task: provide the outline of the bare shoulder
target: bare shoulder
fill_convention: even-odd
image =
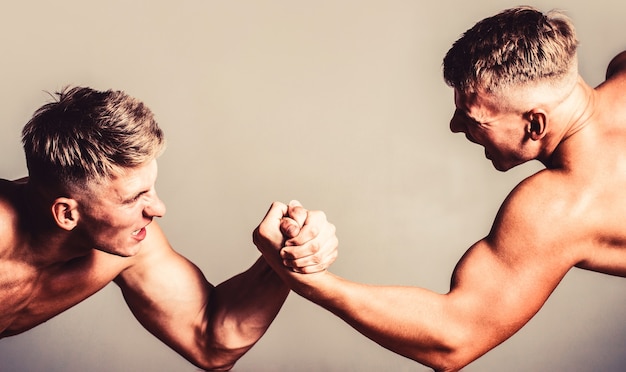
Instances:
[[[192,266],[186,259],[175,251],[171,246],[165,234],[157,222],[153,221],[147,228],[147,234],[146,238],[142,243],[141,250],[134,256],[128,258],[127,265],[116,280],[117,284],[130,280],[138,280],[153,275],[161,275],[173,267],[188,267]]]
[[[568,209],[572,208],[576,198],[576,192],[577,188],[572,187],[572,182],[575,183],[566,172],[553,170],[544,169],[520,182],[511,192],[507,197],[501,208],[500,213],[506,214],[502,217],[514,217],[518,223],[525,222],[535,225],[534,229],[542,229],[544,225],[544,219],[550,219],[555,215],[562,216]]]
[[[141,262],[145,260],[150,260],[165,256],[170,256],[176,254],[176,253],[171,246],[163,230],[157,221],[153,220],[146,228],[147,232],[146,238],[142,243],[142,249],[136,256],[136,261]]]
[[[612,59],[608,66],[606,73],[606,80],[597,87],[597,91],[601,98],[598,102],[599,109],[598,112],[602,114],[603,120],[614,125],[623,127],[626,123],[626,51],[620,53]]]
[[[606,77],[607,80],[619,75],[623,76],[626,72],[626,51],[623,51],[613,58],[609,64],[607,68]]]
[[[557,170],[544,170],[526,179],[513,190],[503,204],[488,238],[494,247],[502,250],[501,255],[512,260],[536,262],[538,257],[545,264],[568,269],[574,266],[612,275],[626,276],[626,229],[623,225],[623,216],[626,211],[626,200],[623,196],[624,178],[615,175],[609,179],[605,178],[600,182],[596,174],[578,174]]]
[[[581,206],[581,190],[585,189],[577,186],[578,181],[571,179],[571,176],[563,172],[551,170],[543,170],[524,180],[514,188],[505,200],[500,209],[488,238],[493,246],[506,251],[501,253],[515,260],[520,260],[526,258],[540,257],[547,262],[551,256],[554,261],[564,265],[573,266],[582,256],[578,249],[584,239],[584,229],[573,223]]]
[[[0,179],[0,254],[4,253],[14,245],[18,234],[19,209],[17,205],[18,201],[18,187],[14,181],[9,181],[4,179]]]

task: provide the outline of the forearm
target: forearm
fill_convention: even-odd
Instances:
[[[213,359],[220,362],[215,364],[229,368],[258,341],[268,328],[282,306],[289,292],[289,288],[284,283],[266,263],[261,257],[250,269],[220,284],[211,291],[207,312],[207,331],[208,345]]]
[[[348,281],[329,273],[324,273],[316,277],[291,275],[289,282],[295,292],[323,307],[341,318],[361,333],[387,349],[410,358],[438,370],[456,370],[482,354],[478,348],[470,345],[469,341],[475,341],[480,344],[476,338],[471,339],[471,322],[464,322],[460,316],[461,312],[455,311],[447,295],[443,295],[415,287],[374,286]]]

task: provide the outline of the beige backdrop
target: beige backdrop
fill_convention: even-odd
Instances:
[[[466,248],[486,234],[501,201],[516,183],[540,167],[531,163],[502,175],[485,160],[481,148],[448,131],[448,122],[453,110],[452,92],[441,80],[441,60],[451,43],[478,20],[519,1],[384,1],[362,0],[280,1],[101,1],[58,0],[13,2],[1,5],[0,18],[0,124],[0,176],[12,179],[26,175],[18,133],[33,111],[48,99],[47,93],[69,84],[121,89],[145,101],[153,109],[169,140],[168,150],[160,160],[159,191],[169,210],[161,222],[174,247],[195,262],[215,284],[247,268],[258,255],[250,236],[273,200],[299,199],[306,207],[324,210],[337,227],[341,254],[331,271],[348,278],[367,283],[417,285],[445,293],[453,267]],[[622,371],[626,362],[626,288],[624,280],[573,269],[542,310],[522,331],[469,367],[465,371]],[[116,286],[112,285],[66,313],[25,334],[0,340],[0,371],[192,371],[197,370],[142,329],[129,312]],[[234,371],[422,371],[428,369],[375,345],[326,311],[292,294],[266,336],[239,362]],[[581,73],[591,85],[601,83],[608,60],[625,47],[624,26],[626,7],[622,1],[596,1],[540,0],[532,3],[543,9],[564,8],[575,21],[580,37]]]

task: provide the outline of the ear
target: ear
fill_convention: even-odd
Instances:
[[[546,113],[541,110],[532,110],[525,115],[528,122],[526,126],[526,131],[530,138],[535,141],[539,140],[544,137],[546,133],[547,121],[547,117]]]
[[[77,225],[79,214],[77,207],[79,203],[74,199],[64,197],[60,197],[54,200],[52,207],[52,211],[53,217],[58,226],[63,229],[69,231],[73,229]]]

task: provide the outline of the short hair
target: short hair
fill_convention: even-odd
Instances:
[[[537,82],[546,82],[557,83],[574,71],[577,73],[576,51],[578,44],[574,27],[570,19],[561,12],[553,10],[545,14],[533,7],[523,6],[505,10],[495,15],[479,21],[456,41],[447,53],[443,61],[443,73],[445,82],[450,86],[466,93],[481,92],[498,93],[509,87],[528,85]]]
[[[164,134],[158,125],[151,111],[145,104],[121,91],[99,91],[86,87],[68,87],[52,96],[57,99],[40,107],[22,130],[22,140],[30,179],[38,183],[66,188],[86,186],[88,182],[112,178],[124,169],[142,165],[159,156],[165,148]]]

